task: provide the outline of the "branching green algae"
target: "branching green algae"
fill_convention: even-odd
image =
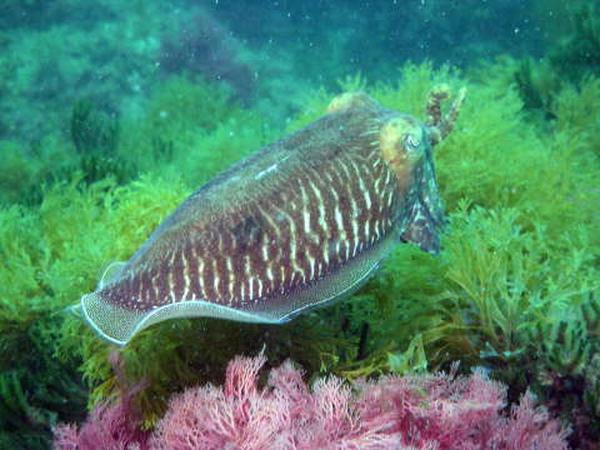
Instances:
[[[596,367],[600,339],[598,299],[600,220],[595,210],[600,202],[596,181],[600,176],[598,145],[599,79],[588,77],[580,86],[562,85],[549,106],[557,119],[542,126],[523,112],[524,103],[515,84],[494,77],[492,68],[482,68],[476,81],[447,68],[409,64],[402,69],[398,85],[370,85],[360,78],[344,80],[342,86],[361,86],[386,106],[422,117],[426,93],[441,80],[453,86],[468,84],[469,96],[453,133],[437,150],[438,177],[449,216],[441,257],[436,258],[407,245],[399,245],[378,274],[351,301],[318,311],[284,326],[261,326],[206,320],[169,321],[144,331],[122,352],[129,383],[147,382],[139,398],[149,427],[159,417],[170,394],[189,385],[221,378],[225,363],[235,354],[255,354],[263,348],[274,366],[289,356],[303,365],[310,375],[330,371],[350,378],[375,375],[390,371],[437,370],[461,358],[464,367],[483,365],[513,386],[515,396],[531,382],[540,394],[554,395],[548,380],[581,379],[589,388],[578,410],[598,419],[599,381],[588,367]],[[199,120],[177,116],[176,123],[153,124],[170,103],[181,106],[178,90],[189,89],[178,79],[156,98],[145,122],[136,126],[123,119],[116,154],[128,158],[145,175],[120,185],[112,176],[93,182],[83,182],[81,173],[40,190],[40,201],[30,205],[9,204],[16,196],[6,197],[0,213],[0,256],[5,264],[0,274],[0,346],[3,355],[0,377],[0,407],[15,421],[2,427],[18,434],[35,418],[37,438],[43,440],[56,420],[77,420],[54,401],[60,395],[76,406],[86,400],[81,379],[90,392],[90,405],[117,393],[118,382],[107,359],[112,348],[99,340],[67,310],[85,292],[92,290],[105,268],[113,261],[127,259],[151,231],[192,189],[249,152],[275,137],[275,131],[264,127],[255,113],[230,105],[220,93],[215,98],[219,121]],[[322,91],[312,96],[305,111],[287,126],[293,130],[321,114],[332,95]],[[137,138],[153,128],[161,131],[136,142]],[[143,159],[158,152],[164,155],[158,162]],[[16,358],[25,348],[32,349],[28,358]],[[201,88],[202,95],[211,95],[212,90]]]

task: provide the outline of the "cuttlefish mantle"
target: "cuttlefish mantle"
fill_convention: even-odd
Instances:
[[[425,251],[436,253],[439,249],[438,231],[443,222],[443,213],[435,175],[432,148],[450,132],[464,98],[463,90],[452,105],[447,116],[442,115],[441,102],[448,97],[447,87],[433,90],[427,104],[428,119],[426,124],[411,116],[386,109],[363,93],[342,94],[332,101],[325,116],[299,131],[265,147],[217,176],[186,199],[156,230],[128,262],[115,264],[108,268],[95,292],[82,296],[81,303],[82,314],[99,336],[122,346],[143,328],[168,319],[201,316],[247,322],[280,324],[302,312],[347,296],[363,284],[394,245],[401,241],[414,243]]]

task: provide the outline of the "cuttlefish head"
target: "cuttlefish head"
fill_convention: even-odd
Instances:
[[[400,239],[405,242],[410,242],[416,244],[423,250],[430,253],[438,253],[440,248],[439,231],[444,222],[443,207],[436,179],[432,148],[432,138],[428,127],[410,115],[397,115],[384,124],[381,130],[379,142],[383,158],[395,174],[401,191],[406,199],[402,210],[401,219]]]
[[[451,133],[465,98],[466,90],[461,88],[445,116],[442,111],[442,103],[450,97],[450,88],[446,85],[438,85],[433,88],[429,94],[426,105],[427,119],[425,123],[410,115],[398,113],[385,109],[369,96],[361,92],[343,94],[335,98],[329,106],[328,113],[336,112],[354,108],[369,112],[377,117],[380,151],[388,166],[395,174],[399,189],[404,199],[400,220],[400,240],[418,245],[425,252],[436,254],[440,251],[439,231],[444,222],[444,212],[435,173],[433,154],[433,148]]]
[[[442,111],[442,103],[452,96],[448,85],[443,84],[434,87],[429,93],[426,106],[427,122],[423,123],[411,116],[400,114],[394,116],[382,125],[380,136],[381,154],[395,173],[406,200],[401,217],[401,240],[414,243],[427,252],[437,254],[440,248],[439,231],[444,222],[443,207],[435,174],[433,155],[433,147],[446,138],[453,129],[466,96],[466,89],[461,87],[445,115]]]

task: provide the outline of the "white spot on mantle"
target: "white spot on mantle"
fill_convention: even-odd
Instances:
[[[256,174],[254,178],[257,180],[264,177],[265,176],[269,173],[276,170],[278,165],[278,163],[274,163],[274,164]]]

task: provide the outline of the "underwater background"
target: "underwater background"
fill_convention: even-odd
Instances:
[[[506,385],[506,403],[513,406],[528,392],[564,427],[569,448],[600,449],[600,72],[600,7],[597,1],[517,0],[280,1],[2,0],[0,8],[0,449],[50,449],[58,424],[82,424],[90,412],[126,399],[136,411],[136,433],[151,433],[169,410],[172,396],[194,386],[223,383],[227,364],[237,355],[264,355],[268,369],[292,359],[302,370],[306,383],[335,374],[340,380],[378,379],[387,374],[415,377],[437,372],[481,373]],[[365,91],[385,106],[424,119],[428,91],[445,82],[455,91],[466,85],[468,93],[453,133],[435,149],[438,179],[448,218],[440,256],[432,256],[411,245],[398,245],[377,274],[352,298],[306,314],[285,325],[256,325],[205,319],[168,321],[149,328],[120,350],[101,340],[69,307],[94,288],[109,263],[127,260],[166,216],[194,190],[243,157],[321,117],[332,97],[344,91]]]

